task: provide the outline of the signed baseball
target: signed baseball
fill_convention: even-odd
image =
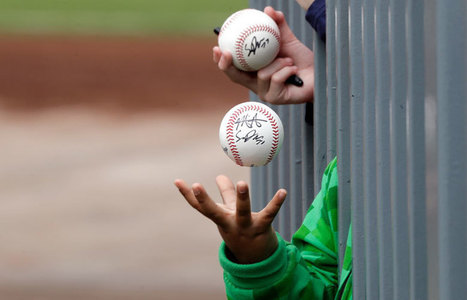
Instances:
[[[281,148],[283,140],[284,132],[282,123],[278,115],[269,107],[261,103],[248,101],[237,105],[230,109],[224,117],[221,123],[219,131],[219,137],[222,148],[229,158],[234,161],[237,165],[250,167],[266,165],[277,155]]]
[[[220,30],[218,38],[218,42],[219,46],[222,51],[228,50],[232,53],[233,59],[233,64],[238,68],[244,71],[256,71],[266,66],[272,62],[278,54],[280,46],[280,32],[278,27],[274,20],[262,11],[250,8],[238,11],[227,18]]]

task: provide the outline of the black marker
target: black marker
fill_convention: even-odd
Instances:
[[[285,83],[290,84],[292,84],[298,87],[304,86],[303,85],[303,80],[299,77],[296,75],[291,75],[285,82]],[[215,27],[213,31],[216,35],[219,35],[221,27]]]

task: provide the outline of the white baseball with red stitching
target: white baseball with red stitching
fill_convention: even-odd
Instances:
[[[218,42],[219,46],[222,51],[228,50],[232,53],[233,59],[233,64],[238,68],[245,71],[256,71],[266,66],[272,62],[278,54],[280,46],[280,32],[278,27],[274,20],[262,11],[250,8],[238,11],[227,18],[221,28],[218,38]]]
[[[261,103],[248,101],[237,105],[230,109],[224,117],[221,123],[219,131],[219,137],[222,148],[229,158],[238,165],[250,167],[257,166],[263,166],[267,164],[277,155],[281,148],[284,135],[283,125],[278,115],[269,107]]]

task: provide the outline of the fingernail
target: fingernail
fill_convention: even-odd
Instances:
[[[238,187],[238,189],[239,193],[244,194],[245,194],[247,190],[246,186],[245,186],[242,185]]]

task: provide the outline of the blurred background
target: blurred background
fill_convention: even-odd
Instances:
[[[212,62],[212,47],[218,43],[212,29],[220,25],[232,12],[248,6],[248,1],[209,0],[187,1],[133,0],[1,0],[0,8],[0,299],[225,299],[222,272],[216,259],[220,240],[215,226],[186,204],[173,185],[174,178],[183,178],[189,183],[202,182],[217,201],[218,195],[214,180],[221,173],[228,175],[235,181],[249,178],[249,169],[235,166],[221,151],[217,138],[218,127],[223,116],[233,105],[248,100],[248,92],[229,81]]]

